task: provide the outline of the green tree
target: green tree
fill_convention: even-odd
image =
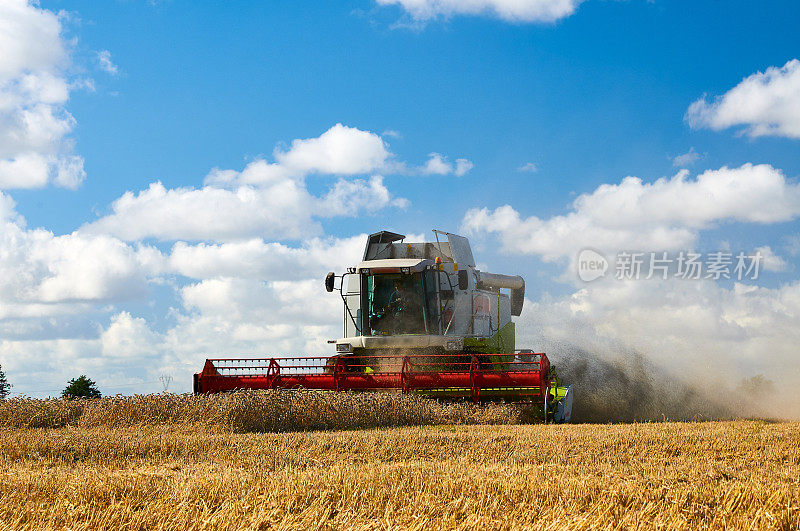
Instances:
[[[0,366],[0,399],[5,399],[8,395],[12,386],[7,380],[5,375],[2,370],[2,366]]]
[[[62,398],[70,399],[71,398],[100,398],[102,393],[96,388],[96,383],[84,375],[82,375],[76,379],[69,380],[67,387],[61,393]]]

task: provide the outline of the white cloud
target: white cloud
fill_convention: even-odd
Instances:
[[[138,193],[127,192],[112,204],[112,213],[84,226],[79,230],[91,234],[110,234],[129,241],[151,238],[163,240],[222,240],[257,237],[294,239],[319,234],[322,228],[312,219],[314,199],[299,181],[283,179],[263,188],[242,186],[232,190],[212,187],[167,189],[160,182],[151,184],[149,188]]]
[[[156,392],[161,391],[157,376],[165,370],[162,338],[150,329],[144,319],[132,316],[127,312],[121,312],[111,317],[111,323],[104,329],[99,329],[94,338],[46,339],[35,339],[22,341],[0,340],[0,360],[7,375],[14,385],[13,392],[36,396],[58,396],[70,378],[85,374],[98,383],[101,391],[106,395]],[[190,369],[174,373],[184,392],[191,389]]]
[[[487,14],[511,22],[553,22],[573,14],[582,0],[376,0],[379,5],[399,5],[416,20],[423,21],[442,16],[447,17],[455,15],[480,15]]]
[[[198,189],[190,188],[167,189],[160,183],[152,183],[148,189],[135,194],[127,192],[112,204],[113,213],[83,226],[79,231],[90,234],[110,234],[128,241],[155,238],[161,240],[206,240],[219,241],[254,238],[295,239],[319,235],[322,230],[316,219],[341,216],[354,216],[362,212],[372,213],[387,207],[405,208],[409,204],[405,199],[393,197],[378,175],[366,180],[347,181],[340,178],[324,197],[311,196],[303,181],[287,178],[275,178],[267,185],[266,179],[259,188],[240,186],[234,190],[209,186]],[[253,166],[265,167],[262,160],[249,165],[241,174],[254,172]]]
[[[76,123],[65,107],[71,89],[64,73],[70,62],[68,47],[61,35],[61,23],[56,15],[24,0],[9,0],[0,4],[0,78],[0,189],[23,188],[41,188],[49,183],[68,188],[77,188],[85,177],[82,158],[73,154],[73,144],[68,136]]]
[[[575,348],[610,361],[620,358],[622,352],[635,352],[681,379],[697,384],[721,400],[725,400],[724,389],[733,387],[740,379],[762,374],[779,384],[781,394],[770,397],[769,404],[750,404],[772,415],[780,414],[796,417],[800,414],[800,404],[795,390],[800,381],[800,364],[796,355],[796,346],[800,338],[796,315],[800,315],[800,282],[772,289],[737,284],[729,289],[710,281],[686,281],[673,279],[665,281],[601,281],[561,298],[544,297],[538,302],[527,301],[517,326],[519,346],[546,350],[554,364],[577,352]]]
[[[280,165],[305,173],[340,174],[344,175],[363,174],[382,169],[391,155],[380,136],[373,133],[346,126],[338,123],[320,136],[316,138],[294,140],[287,151],[275,150],[275,157]]]
[[[789,61],[782,67],[770,67],[764,72],[752,74],[726,93],[710,102],[704,97],[691,104],[685,118],[690,125],[695,128],[707,127],[716,131],[732,127],[742,126],[747,134],[753,137],[764,136],[782,136],[790,138],[800,138],[800,60],[794,59]]]
[[[273,281],[265,282],[256,279],[216,278],[183,287],[180,292],[185,312],[177,316],[177,324],[164,334],[164,364],[180,367],[185,371],[198,371],[209,352],[217,356],[247,355],[259,357],[272,356],[280,357],[330,354],[332,347],[325,342],[341,335],[343,309],[338,295],[325,292],[322,278],[294,281]]]
[[[113,61],[111,57],[111,52],[107,50],[102,50],[96,53],[96,57],[98,64],[102,70],[112,75],[118,75],[118,67]]]
[[[0,186],[7,189],[12,188],[38,188],[46,186],[50,175],[51,167],[49,161],[44,157],[34,152],[22,153],[11,159],[0,160]]]
[[[144,295],[149,267],[158,264],[159,252],[149,248],[133,248],[114,238],[103,235],[89,237],[76,233],[55,237],[48,233],[37,235],[43,239],[31,248],[31,259],[46,265],[46,276],[41,279],[36,295],[38,299],[47,302],[70,301],[100,301],[131,298]]]
[[[769,271],[778,272],[785,271],[788,266],[784,259],[774,253],[770,246],[763,246],[755,248],[755,251],[761,255],[763,269]]]
[[[527,172],[534,173],[538,171],[538,167],[535,163],[531,162],[526,163],[519,166],[517,171],[522,172]]]
[[[701,158],[702,158],[700,154],[695,151],[694,147],[691,147],[689,151],[683,154],[673,157],[672,162],[674,167],[683,168],[690,166],[697,162]]]
[[[39,9],[25,0],[5,0],[0,8],[0,21],[2,29],[0,33],[0,47],[4,52],[0,60],[0,79],[5,80],[15,78],[27,71],[46,71],[66,61],[67,54],[60,36],[61,29],[58,17],[50,11]]]
[[[13,202],[0,192],[0,298],[0,319],[44,317],[87,310],[86,303],[94,304],[126,300],[145,295],[149,278],[158,274],[164,264],[158,250],[145,246],[130,246],[107,235],[90,235],[75,233],[58,236],[43,229],[26,230],[23,218],[13,210]]]
[[[250,165],[242,172],[214,169],[205,180],[206,184],[221,186],[232,186],[244,184],[259,186],[282,180],[300,178],[309,174],[348,175],[359,175],[396,168],[391,153],[381,137],[374,133],[343,125],[338,123],[318,137],[305,139],[294,139],[287,150],[276,148],[274,152],[275,164],[260,160]]]
[[[350,181],[339,179],[328,193],[319,201],[317,206],[320,217],[332,217],[336,216],[355,217],[362,211],[369,213],[374,213],[389,206],[404,209],[410,205],[409,201],[403,198],[394,198],[384,185],[382,176],[373,176],[368,181],[359,179]]]
[[[452,165],[448,162],[447,162],[445,157],[438,153],[431,153],[428,160],[425,165],[421,168],[421,172],[425,174],[432,174],[445,175],[453,171]]]
[[[103,355],[112,358],[125,358],[137,361],[141,363],[143,359],[150,358],[158,354],[160,339],[158,335],[151,330],[143,318],[132,317],[130,313],[124,311],[112,316],[110,325],[99,335]]]
[[[190,373],[197,371],[208,356],[318,354],[331,352],[327,340],[341,334],[342,304],[337,295],[324,292],[323,279],[328,270],[340,271],[358,261],[366,238],[364,234],[344,239],[328,238],[308,240],[297,248],[260,240],[217,244],[176,242],[167,258],[153,247],[129,246],[109,236],[75,233],[59,237],[41,229],[26,231],[9,198],[0,193],[0,217],[4,222],[0,235],[0,329],[0,361],[16,385],[15,391],[55,395],[65,382],[45,383],[63,374],[65,380],[83,372],[99,382],[104,392],[150,392],[158,390],[157,376],[163,372],[175,374],[175,390],[190,390]],[[168,329],[158,333],[141,317],[113,308],[143,294],[149,280],[172,272],[201,280],[190,285],[172,284],[182,306],[167,311]],[[108,324],[102,328],[92,322],[113,311]]]
[[[670,178],[662,178],[652,183],[645,183],[637,177],[626,177],[617,185],[603,184],[590,194],[582,194],[573,202],[572,212],[544,220],[534,216],[524,218],[508,204],[492,211],[486,208],[468,210],[463,221],[463,230],[471,234],[498,233],[507,252],[541,254],[546,261],[575,256],[580,249],[590,247],[609,252],[620,250],[666,250],[689,249],[695,244],[698,231],[723,221],[770,223],[789,221],[800,215],[800,185],[788,183],[782,172],[768,165],[746,164],[738,168],[722,168],[705,172],[691,180],[685,170]]]
[[[519,346],[546,350],[555,364],[570,358],[581,360],[586,352],[612,363],[632,351],[675,376],[708,389],[717,389],[720,396],[742,379],[761,373],[777,383],[780,392],[761,414],[800,416],[800,404],[794,391],[800,382],[800,365],[795,354],[798,337],[797,317],[800,313],[800,282],[771,289],[735,283],[730,289],[711,280],[656,279],[620,281],[610,275],[590,283],[579,283],[572,261],[563,277],[578,286],[570,295],[554,298],[545,294],[537,301],[528,301],[517,325]],[[506,252],[541,255],[543,259],[574,258],[581,248],[592,247],[609,255],[618,250],[665,250],[692,249],[701,231],[728,220],[753,223],[780,223],[800,217],[800,186],[787,181],[781,172],[768,165],[749,165],[708,171],[691,180],[686,172],[648,184],[630,176],[617,185],[604,185],[575,199],[569,214],[544,219],[523,217],[508,205],[495,210],[473,209],[464,218],[464,228],[476,234],[494,233]],[[762,269],[783,272],[788,264],[767,245],[754,249],[763,256]]]
[[[293,140],[287,149],[276,148],[273,154],[275,161],[271,163],[261,159],[250,164],[241,172],[214,168],[205,178],[205,184],[210,186],[234,188],[242,185],[263,186],[289,179],[301,180],[305,177],[312,174],[346,176],[381,173],[396,174],[429,174],[462,176],[472,169],[473,163],[465,158],[457,158],[453,164],[443,154],[431,153],[425,165],[417,168],[409,168],[404,162],[398,161],[381,137],[374,133],[343,125],[339,123],[330,128],[318,137]],[[386,131],[383,136],[398,136],[395,131]]]
[[[455,164],[449,162],[446,156],[434,152],[429,154],[429,158],[423,167],[419,167],[419,172],[426,175],[444,175],[453,174],[459,177],[464,175],[474,167],[473,163],[467,159],[463,158],[456,159]]]
[[[24,218],[17,213],[15,209],[16,205],[15,201],[8,195],[4,194],[0,190],[0,223],[11,222],[17,225],[24,226],[25,224]]]
[[[800,235],[795,234],[785,237],[785,243],[784,247],[788,253],[792,256],[797,256],[800,252]],[[2,219],[2,209],[0,209],[0,219]]]
[[[463,176],[474,167],[473,163],[467,159],[461,158],[457,158],[455,166],[453,172],[456,176]]]
[[[245,279],[266,279],[301,280],[312,278],[322,279],[324,274],[329,270],[341,271],[357,262],[363,251],[367,236],[363,234],[347,238],[315,238],[304,241],[300,247],[292,247],[276,242],[266,242],[259,239],[218,244],[199,243],[193,246],[181,241],[174,245],[169,257],[169,269],[184,276],[197,279],[207,279],[219,277],[227,277]]]
[[[260,158],[248,164],[242,171],[215,169],[205,178],[205,187],[168,189],[158,182],[137,193],[127,192],[112,204],[110,214],[83,226],[80,231],[91,234],[110,234],[128,241],[144,239],[214,241],[259,238],[286,240],[321,235],[320,218],[351,217],[364,213],[373,214],[388,207],[404,209],[409,205],[408,200],[393,196],[384,184],[382,175],[373,175],[366,179],[348,179],[341,177],[319,196],[310,194],[306,184],[307,175],[316,173],[330,175],[353,175],[367,173],[382,168],[392,171],[404,171],[404,165],[395,161],[381,138],[373,133],[337,124],[317,138],[294,140],[286,151],[276,149],[274,164]],[[464,159],[457,159],[455,166],[445,161],[448,172],[462,175],[473,165]]]

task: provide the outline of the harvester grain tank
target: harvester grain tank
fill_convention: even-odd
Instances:
[[[572,387],[560,385],[555,371],[545,354],[516,348],[514,316],[520,316],[524,302],[525,284],[522,277],[484,272],[476,268],[469,241],[462,236],[434,230],[435,242],[407,243],[404,235],[383,231],[369,235],[362,261],[342,274],[329,273],[325,280],[326,291],[339,293],[343,302],[343,337],[334,341],[336,354],[325,358],[280,358],[207,360],[203,371],[195,376],[195,392],[211,392],[241,388],[304,388],[330,390],[392,390],[444,399],[499,400],[540,404],[543,418],[560,422],[568,421],[571,415]]]

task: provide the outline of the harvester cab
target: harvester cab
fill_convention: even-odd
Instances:
[[[435,242],[408,243],[404,235],[383,231],[369,235],[362,261],[342,274],[329,273],[324,281],[327,292],[339,292],[343,302],[343,337],[334,341],[336,354],[322,357],[305,356],[234,359],[207,359],[203,371],[195,375],[194,388],[196,393],[209,393],[239,389],[314,389],[326,391],[392,391],[444,399],[467,399],[477,402],[495,400],[529,403],[544,421],[565,422],[571,420],[572,388],[561,384],[546,355],[528,350],[516,350],[514,316],[519,316],[524,304],[525,283],[522,277],[490,273],[477,270],[468,239],[435,229]]]
[[[436,242],[406,243],[404,235],[382,231],[369,236],[362,261],[340,276],[329,273],[325,283],[328,291],[339,290],[344,304],[344,336],[336,341],[336,353],[360,355],[395,354],[399,351],[409,354],[434,354],[457,353],[489,354],[515,352],[514,324],[510,317],[520,315],[524,300],[525,283],[522,277],[486,273],[476,269],[469,241],[464,237],[435,230]]]

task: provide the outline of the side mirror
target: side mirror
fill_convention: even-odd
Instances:
[[[334,272],[330,272],[326,275],[325,282],[325,287],[327,292],[331,292],[334,290],[335,274]]]
[[[468,270],[458,270],[458,289],[464,291],[469,288]]]

